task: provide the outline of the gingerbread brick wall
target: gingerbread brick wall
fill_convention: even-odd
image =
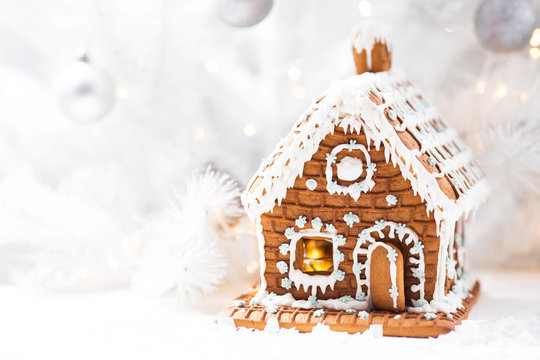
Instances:
[[[334,225],[338,233],[346,237],[346,244],[340,247],[346,258],[338,267],[346,273],[345,280],[336,282],[333,292],[329,287],[324,294],[318,289],[317,298],[321,299],[336,298],[346,295],[354,296],[356,292],[356,280],[352,270],[353,261],[352,253],[357,241],[357,235],[364,229],[373,225],[375,221],[381,219],[405,224],[415,232],[424,245],[425,269],[425,299],[431,301],[436,280],[439,240],[436,233],[436,224],[432,215],[427,215],[425,206],[419,196],[414,195],[410,182],[402,177],[399,168],[385,162],[384,151],[382,147],[377,151],[373,146],[369,152],[372,162],[376,163],[377,169],[373,177],[376,186],[368,193],[362,193],[356,202],[348,195],[329,194],[326,188],[326,156],[335,146],[355,140],[360,144],[367,145],[365,135],[349,134],[345,135],[340,127],[334,133],[327,136],[320,145],[318,150],[311,160],[305,164],[302,178],[297,179],[294,187],[288,190],[281,206],[277,206],[270,212],[263,214],[261,218],[265,243],[266,270],[264,275],[267,282],[267,290],[279,294],[290,292],[297,299],[307,298],[311,293],[311,288],[307,292],[302,288],[298,290],[293,285],[290,291],[281,287],[281,279],[288,275],[279,273],[276,264],[282,260],[289,264],[289,255],[280,254],[279,246],[290,241],[283,234],[288,227],[295,227],[295,220],[301,215],[306,216],[308,222],[318,216],[324,224],[329,223]],[[392,242],[401,249],[405,259],[405,284],[406,298],[409,305],[411,297],[416,298],[411,291],[411,284],[417,284],[419,280],[411,276],[411,267],[417,267],[408,260],[411,255],[408,247],[396,240]],[[359,216],[360,222],[349,228],[342,217],[350,211]],[[340,152],[337,157],[337,163],[345,156],[359,156],[365,164],[365,157],[357,150]],[[385,198],[388,194],[394,194],[398,200],[397,205],[389,206]],[[306,188],[307,179],[315,179],[318,186],[312,191]],[[336,171],[334,167],[334,180],[337,180]],[[347,185],[342,180],[340,184]]]

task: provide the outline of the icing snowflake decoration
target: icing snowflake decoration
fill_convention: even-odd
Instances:
[[[282,255],[286,255],[290,248],[290,245],[286,243],[284,244],[283,244],[279,246],[279,250]]]
[[[373,175],[376,170],[376,164],[372,163],[369,153],[365,146],[361,144],[357,144],[353,139],[347,144],[341,144],[333,148],[331,152],[326,155],[327,164],[326,169],[327,191],[331,194],[335,193],[344,195],[349,194],[356,202],[362,192],[368,192],[374,187],[375,183],[372,179]],[[336,164],[337,154],[344,150],[350,152],[353,150],[360,150],[363,154],[366,160],[366,175],[364,179],[347,186],[339,185],[333,178],[333,169],[332,164]],[[339,180],[353,181],[359,178],[364,173],[362,159],[346,156],[336,166]]]
[[[285,230],[284,234],[287,239],[291,239],[292,235],[296,232],[295,231],[293,227],[290,227]]]
[[[286,262],[284,261],[279,261],[276,265],[280,273],[280,274],[284,274],[288,272],[288,266]]]
[[[362,319],[368,319],[369,317],[369,313],[366,311],[360,311],[357,316]]]
[[[325,227],[325,231],[329,233],[336,233],[337,230],[336,229],[333,224],[326,224]]]
[[[387,205],[389,206],[393,206],[397,204],[397,200],[398,201],[396,196],[392,194],[390,194],[386,196],[385,200],[387,201]]]
[[[343,218],[347,225],[352,228],[352,227],[354,224],[359,222],[359,217],[351,212],[345,214]]]
[[[317,230],[318,231],[320,230],[323,224],[320,218],[319,217],[315,217],[311,222],[313,229]]]
[[[288,278],[283,278],[281,281],[281,286],[286,289],[289,290],[290,290],[292,285],[292,281]]]
[[[387,250],[387,258],[390,260],[388,261],[395,262],[396,260],[398,255],[395,249],[391,248]]]
[[[395,286],[392,286],[389,290],[390,296],[392,299],[396,299],[399,295],[398,291],[397,286],[393,285]]]
[[[320,317],[324,314],[324,310],[322,309],[317,309],[319,310],[315,310],[313,313],[313,316],[316,317]]]
[[[303,228],[307,222],[307,221],[306,217],[301,215],[295,221],[296,226],[300,228]]]
[[[319,304],[318,303],[316,296],[312,295],[308,297],[308,303],[309,303],[311,307],[318,307]]]

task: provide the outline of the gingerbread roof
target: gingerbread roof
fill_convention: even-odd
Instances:
[[[453,127],[439,117],[437,110],[426,101],[419,90],[408,81],[400,71],[391,70],[377,73],[367,72],[336,83],[313,103],[307,113],[301,116],[287,136],[279,142],[270,156],[263,162],[242,196],[242,201],[249,216],[253,219],[271,210],[285,198],[288,188],[293,187],[297,177],[301,177],[304,165],[317,150],[321,141],[338,126],[348,133],[359,133],[363,131],[376,148],[384,146],[386,159],[399,167],[404,177],[410,181],[414,191],[425,201],[428,211],[433,211],[438,225],[442,219],[455,220],[475,209],[487,195],[487,184],[480,169],[474,161],[470,150],[462,141]]]

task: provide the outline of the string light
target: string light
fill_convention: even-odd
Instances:
[[[214,73],[218,71],[219,69],[219,62],[215,59],[210,59],[206,61],[205,67],[208,73]]]
[[[533,32],[532,34],[529,42],[532,47],[536,47],[540,46],[540,28],[536,28]]]
[[[360,0],[358,4],[358,8],[361,16],[368,17],[372,15],[372,5],[370,1],[368,0]]]
[[[484,81],[483,80],[479,80],[476,82],[475,89],[476,93],[480,94],[484,94],[485,92],[486,85]]]
[[[504,84],[500,84],[496,89],[495,94],[498,98],[502,98],[506,96],[508,92],[508,86]]]
[[[245,136],[250,137],[255,135],[257,130],[255,126],[252,124],[246,124],[243,129]]]
[[[288,78],[293,81],[297,81],[301,78],[302,74],[301,70],[299,68],[295,67],[291,67],[288,71]]]
[[[536,60],[540,59],[540,49],[533,47],[534,48],[530,48],[529,53],[530,57],[534,60]]]
[[[204,139],[205,133],[205,129],[201,126],[195,126],[193,129],[193,135],[195,139],[196,140],[200,140]]]
[[[120,99],[124,99],[128,98],[129,94],[129,93],[126,87],[119,85],[116,90],[117,96]]]

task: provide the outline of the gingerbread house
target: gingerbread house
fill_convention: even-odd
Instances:
[[[338,331],[361,332],[375,324],[381,324],[385,335],[408,336],[435,336],[452,330],[467,314],[478,294],[478,283],[473,281],[465,268],[465,221],[487,195],[486,182],[470,151],[449,123],[442,120],[420,91],[399,71],[391,69],[391,48],[386,32],[375,25],[366,25],[353,30],[353,52],[357,75],[334,84],[299,118],[289,133],[262,164],[243,194],[242,201],[249,216],[256,226],[260,252],[260,284],[258,288],[240,298],[224,312],[239,326],[263,328],[270,318],[276,317],[280,326],[309,331],[316,324],[323,323]]]

